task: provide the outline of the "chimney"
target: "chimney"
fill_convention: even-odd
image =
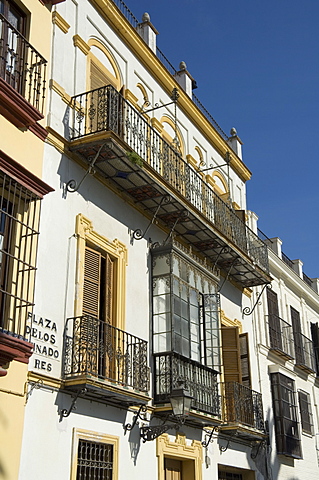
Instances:
[[[192,90],[196,88],[197,88],[196,82],[187,70],[187,68],[186,63],[182,61],[179,66],[179,70],[174,76],[177,81],[182,88],[191,99],[192,97]]]
[[[235,153],[236,153],[238,157],[242,160],[242,149],[241,147],[243,144],[239,137],[238,137],[236,129],[233,126],[230,131],[230,135],[232,135],[229,137],[227,142]]]
[[[144,41],[155,54],[156,54],[156,35],[159,33],[151,23],[150,20],[150,16],[146,11],[143,15],[142,19],[142,23],[139,23],[137,27],[137,31],[141,37]]]

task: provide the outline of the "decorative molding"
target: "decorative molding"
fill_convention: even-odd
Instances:
[[[171,442],[168,434],[164,434],[156,439],[156,454],[158,458],[158,480],[164,480],[165,477],[164,462],[165,457],[173,458],[180,461],[185,462],[185,466],[189,472],[191,469],[190,461],[193,465],[194,478],[197,480],[202,480],[202,474],[203,450],[201,442],[194,439],[190,445],[187,444],[185,435],[177,433],[176,435],[175,442]]]
[[[23,363],[28,364],[33,348],[33,344],[25,340],[12,335],[0,332],[0,367],[1,367],[14,360]]]
[[[252,294],[253,290],[251,288],[247,287],[246,286],[243,290],[243,294],[247,296],[249,298],[253,297],[252,296]]]
[[[84,55],[88,55],[91,49],[89,45],[77,34],[73,36],[73,40],[74,46],[80,49]]]
[[[28,382],[31,383],[35,383],[41,380],[41,385],[42,385],[53,388],[59,389],[63,386],[63,382],[59,379],[47,376],[48,375],[41,374],[37,372],[31,371],[29,371],[27,377]]]
[[[45,141],[46,138],[48,134],[47,130],[43,126],[38,123],[35,123],[29,127],[29,130],[39,138],[40,140]]]
[[[64,34],[68,33],[68,31],[70,28],[70,26],[66,20],[56,11],[55,10],[52,14],[52,23],[56,25],[57,25]]]
[[[43,196],[55,190],[32,173],[20,164],[0,150],[0,168],[7,174],[29,190],[36,194],[38,197],[43,198]]]
[[[152,118],[151,119],[151,126],[155,129],[161,134],[163,130],[163,126],[159,120],[154,117]]]
[[[138,108],[138,99],[129,89],[125,89],[124,96],[124,98],[130,102],[134,107]]]
[[[58,94],[65,103],[69,105],[71,102],[71,97],[70,95],[66,93],[65,89],[58,84],[55,80],[51,79],[49,81],[49,88],[51,89]]]
[[[226,316],[224,311],[222,309],[220,312],[221,318],[221,322],[223,326],[230,327],[238,327],[239,329],[239,333],[242,333],[242,322],[237,319],[233,319],[233,320]]]
[[[27,128],[45,117],[10,85],[0,77],[0,114],[2,115],[14,125],[19,128]]]

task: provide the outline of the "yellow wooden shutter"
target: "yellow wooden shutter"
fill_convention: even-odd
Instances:
[[[100,292],[101,262],[101,254],[98,252],[86,246],[85,251],[84,276],[83,295],[83,314],[89,314],[99,319]]]
[[[241,365],[240,358],[240,349],[239,340],[238,327],[222,327],[222,352],[224,372],[224,382],[234,382],[241,383],[242,379]]]
[[[178,460],[167,458],[165,458],[165,466],[164,464],[165,472],[165,480],[182,480],[182,462]]]
[[[243,333],[239,335],[240,349],[241,366],[242,374],[242,384],[251,389],[250,361],[249,358],[249,352],[248,333]]]
[[[102,87],[111,83],[108,77],[102,70],[95,62],[91,60],[90,63],[90,82],[91,90]]]

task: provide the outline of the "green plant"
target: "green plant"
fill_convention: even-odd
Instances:
[[[142,158],[135,152],[133,151],[129,152],[126,152],[127,158],[133,163],[137,165],[142,168],[143,168],[143,162]]]

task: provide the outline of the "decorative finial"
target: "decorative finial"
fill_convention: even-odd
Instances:
[[[185,62],[183,60],[181,63],[180,61],[179,67],[180,71],[184,71],[187,70],[187,66]]]
[[[235,128],[233,126],[230,131],[230,135],[233,137],[237,136],[237,132]]]
[[[146,12],[145,12],[142,17],[142,22],[150,22],[150,15]]]

